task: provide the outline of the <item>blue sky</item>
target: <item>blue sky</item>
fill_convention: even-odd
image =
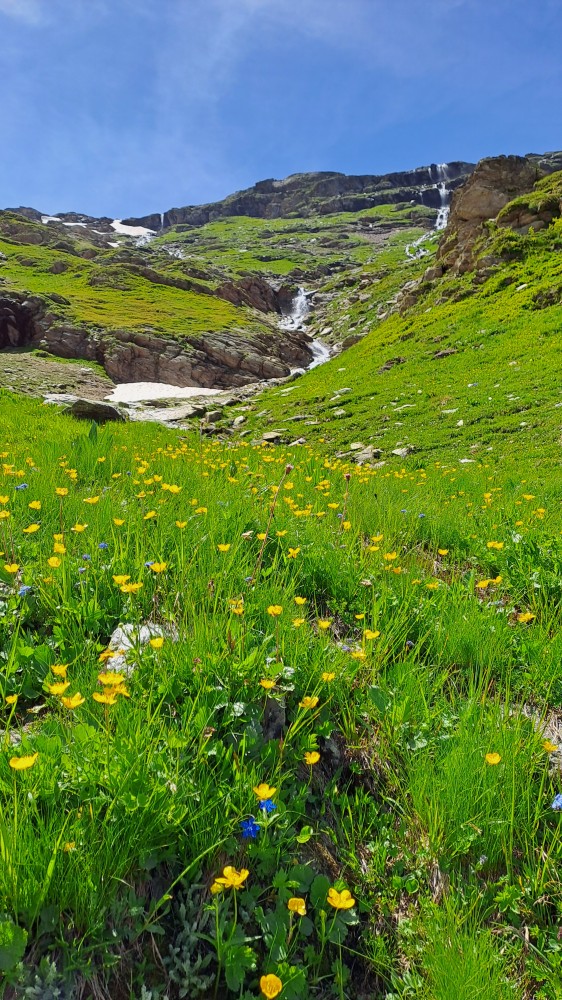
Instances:
[[[474,160],[499,153],[542,152],[562,147],[561,0],[239,0],[0,0],[0,138],[0,206],[31,205],[49,213],[72,210],[119,218],[214,200],[262,179],[311,170],[337,170],[348,173],[380,173],[454,159]]]

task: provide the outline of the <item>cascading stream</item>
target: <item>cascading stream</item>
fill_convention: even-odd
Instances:
[[[310,311],[309,299],[309,295],[304,288],[299,287],[297,294],[293,300],[291,312],[280,321],[279,325],[282,330],[295,331],[301,328]],[[318,339],[313,339],[309,345],[313,355],[313,359],[306,369],[299,368],[293,369],[293,373],[302,372],[313,369],[329,360],[331,356],[331,348]]]
[[[447,225],[450,209],[450,192],[447,188],[448,172],[448,165],[445,163],[435,164],[436,180],[437,182],[431,186],[439,191],[441,204],[438,210],[435,226],[430,230],[412,243],[407,245],[405,249],[406,255],[411,259],[418,259],[427,255],[430,252],[423,247],[423,243],[439,232],[445,229]]]

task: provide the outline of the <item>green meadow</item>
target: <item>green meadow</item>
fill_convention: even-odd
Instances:
[[[491,451],[467,466],[432,455],[378,468],[349,465],[320,444],[291,449],[238,442],[223,443],[139,423],[96,428],[5,393],[0,398],[0,611],[2,752],[0,756],[0,965],[4,998],[255,998],[502,998],[559,998],[562,957],[558,928],[562,911],[560,793],[557,708],[562,697],[560,480],[555,460],[536,469],[531,449],[501,460]]]

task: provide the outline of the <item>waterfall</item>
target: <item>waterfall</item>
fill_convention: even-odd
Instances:
[[[298,330],[302,325],[310,310],[307,294],[304,288],[300,287],[294,299],[293,299],[291,312],[280,321],[280,328],[287,330]]]
[[[308,295],[304,288],[300,287],[292,303],[291,312],[280,320],[279,326],[282,330],[291,331],[299,330],[310,311]],[[308,344],[313,356],[311,363],[305,369],[299,368],[292,369],[292,374],[301,374],[329,360],[331,356],[331,348],[318,339],[314,339]]]
[[[163,230],[164,228],[164,213],[161,213],[160,216],[160,229]]]
[[[446,228],[450,210],[450,192],[447,188],[448,172],[448,163],[433,164],[429,169],[429,176],[431,181],[433,172],[435,169],[436,182],[429,186],[439,191],[440,203],[434,228],[429,231],[412,243],[405,246],[405,253],[411,259],[419,259],[429,253],[422,245],[425,241]]]

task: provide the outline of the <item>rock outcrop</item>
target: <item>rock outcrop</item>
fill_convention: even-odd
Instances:
[[[172,385],[211,388],[225,388],[245,385],[253,381],[288,377],[291,368],[308,366],[313,356],[309,346],[310,337],[301,331],[284,331],[282,336],[272,329],[271,334],[219,333],[208,332],[198,337],[177,340],[145,332],[121,329],[99,330],[65,323],[48,311],[47,303],[38,296],[26,298],[23,294],[13,293],[8,296],[0,296],[0,347],[34,346],[43,348],[60,358],[73,358],[98,362],[114,382],[164,382]]]
[[[475,244],[482,233],[486,222],[497,217],[501,210],[514,199],[532,190],[537,180],[546,175],[562,168],[562,153],[554,153],[541,156],[502,156],[481,160],[466,183],[453,194],[449,219],[437,253],[437,259],[441,267],[454,273],[463,273],[473,270],[475,265]]]

